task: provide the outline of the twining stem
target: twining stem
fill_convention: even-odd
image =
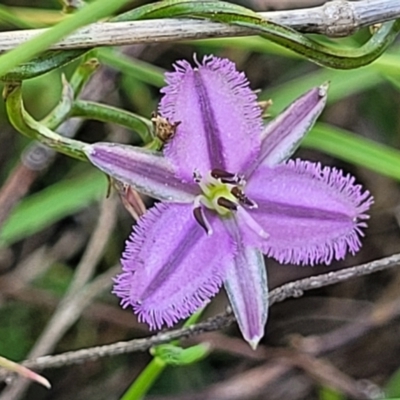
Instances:
[[[23,104],[22,95],[21,83],[17,82],[6,84],[3,92],[6,102],[6,108],[11,122],[16,129],[27,136],[47,145],[65,154],[87,161],[83,153],[79,150],[83,143],[66,138],[52,131],[58,127],[69,116],[74,100],[78,97],[85,85],[99,65],[97,59],[91,58],[90,52],[75,70],[71,77],[69,83],[63,76],[63,92],[59,103],[54,108],[40,123],[34,120],[26,111]],[[60,150],[60,146],[65,146],[66,147]]]
[[[62,75],[62,90],[61,97],[58,103],[47,116],[40,121],[40,124],[45,125],[49,130],[54,130],[62,123],[68,118],[71,111],[74,99],[74,92],[72,87],[66,79],[64,75]]]
[[[69,63],[81,57],[85,53],[78,49],[65,51],[61,50],[51,51],[46,51],[31,60],[23,63],[8,70],[6,74],[0,76],[0,80],[5,81],[13,81],[29,79],[46,73]],[[4,56],[0,56],[0,62],[2,62]],[[2,67],[0,63],[0,70],[2,70]]]
[[[341,69],[353,69],[369,64],[380,56],[394,40],[400,31],[400,20],[395,20],[383,24],[362,47],[352,49],[327,46],[290,28],[267,20],[258,14],[246,8],[222,1],[210,0],[165,0],[133,9],[110,20],[111,21],[133,21],[158,18],[166,18],[183,17],[207,19],[213,21],[250,29],[257,34],[316,63],[327,67]],[[77,28],[95,20],[94,16],[105,16],[110,14],[112,10],[118,9],[118,4],[124,4],[127,0],[115,0],[111,2],[107,0],[98,0],[80,10],[73,16],[63,21],[49,30],[23,44],[6,54],[0,57],[0,78],[4,80],[28,79],[63,65],[84,54],[88,49],[66,50],[57,53],[49,52],[44,56],[37,58],[24,66],[11,70],[22,62],[26,62],[36,54],[46,49],[62,37]],[[102,10],[97,10],[94,6],[102,4],[108,2],[107,15],[104,5]],[[94,9],[97,13],[92,15],[88,14],[89,9]]]
[[[75,98],[76,99],[83,89],[85,85],[94,72],[99,68],[100,64],[98,60],[95,55],[95,51],[91,51],[86,54],[81,63],[75,70],[69,81],[71,87]]]
[[[69,117],[74,101],[79,95],[89,79],[99,66],[98,60],[94,58],[89,58],[88,54],[79,66],[75,70],[68,83],[63,74],[62,79],[63,88],[60,101],[48,115],[40,121],[41,124],[46,126],[51,130],[55,129]]]
[[[99,121],[116,123],[137,132],[144,143],[149,143],[153,138],[151,133],[152,129],[152,125],[150,121],[136,114],[114,107],[89,101],[77,100],[73,104],[70,116],[77,117],[83,117],[89,119],[94,119]]]
[[[191,17],[206,18],[212,21],[220,22],[232,25],[254,29],[254,34],[258,34],[269,40],[308,58],[318,64],[328,67],[342,69],[350,69],[359,67],[370,63],[380,56],[393,41],[400,32],[400,20],[391,21],[383,24],[372,36],[368,42],[359,48],[351,49],[332,48],[324,45],[290,28],[266,20],[256,13],[243,7],[221,1],[209,0],[194,1],[190,0],[163,0],[165,1],[142,6],[117,17],[113,20],[120,21],[175,17]]]
[[[36,121],[26,112],[23,105],[22,96],[21,83],[7,83],[4,88],[3,95],[5,99],[6,109],[11,123],[18,131],[32,139],[36,140],[59,152],[80,160],[87,161],[84,149],[87,145],[82,142],[62,136]]]
[[[260,35],[297,53],[322,66],[338,69],[352,69],[361,67],[371,63],[384,53],[384,52],[394,40],[400,32],[400,19],[393,21],[387,22],[380,27],[363,46],[353,49],[336,49],[330,48],[310,39],[303,35],[298,40],[294,40],[293,35],[279,35],[269,32],[260,25],[261,30]],[[236,21],[232,24],[247,27],[253,24],[245,21]]]
[[[89,58],[78,66],[69,83],[63,76],[63,90],[61,98],[56,107],[40,122],[34,120],[26,111],[23,104],[21,82],[10,82],[6,83],[4,91],[7,112],[11,122],[16,129],[27,136],[40,142],[59,152],[81,160],[88,161],[82,149],[87,145],[79,141],[67,138],[58,134],[54,130],[69,117],[80,117],[119,124],[135,131],[139,134],[145,145],[159,148],[160,142],[153,137],[153,127],[151,122],[145,118],[130,112],[106,105],[88,101],[82,101],[76,99],[87,81],[98,66],[97,59]]]
[[[18,46],[18,47],[0,56],[0,77],[4,76],[13,68],[29,60],[33,57],[64,37],[79,28],[109,16],[126,4],[132,0],[97,0],[88,4],[80,10],[74,15],[60,22],[60,23]]]

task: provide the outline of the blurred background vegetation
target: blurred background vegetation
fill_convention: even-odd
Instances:
[[[135,338],[148,334],[146,327],[138,323],[130,310],[123,311],[110,291],[112,282],[107,273],[118,264],[119,256],[134,221],[115,196],[106,199],[108,180],[90,165],[60,155],[48,156],[43,149],[35,150],[38,160],[49,159],[39,170],[29,169],[20,161],[32,145],[30,140],[17,133],[8,122],[3,103],[0,104],[0,222],[4,222],[0,231],[0,355],[18,361],[26,359],[71,283],[78,264],[88,260],[97,268],[92,283],[104,277],[85,306],[73,311],[77,318],[51,347],[51,354]],[[327,81],[331,83],[327,108],[296,156],[338,167],[355,175],[376,198],[362,250],[355,256],[333,264],[329,270],[355,265],[400,252],[400,189],[400,41],[392,45],[384,56],[369,66],[354,70],[338,71],[320,67],[260,38],[248,37],[181,43],[138,45],[99,52],[100,66],[83,92],[83,97],[119,107],[149,118],[157,106],[162,79],[160,74],[176,61],[210,53],[233,60],[246,74],[261,100],[272,99],[273,104],[268,111],[273,116],[307,89]],[[257,351],[253,352],[241,338],[236,327],[190,339],[190,344],[209,340],[213,350],[207,358],[193,365],[167,369],[150,391],[148,399],[309,399],[334,400],[354,398],[360,391],[378,397],[400,398],[400,343],[400,271],[395,269],[323,289],[309,292],[305,296],[276,305],[271,309],[266,335]],[[44,374],[54,384],[51,392],[33,384],[21,399],[88,399],[105,400],[118,399],[152,357],[146,353],[134,353],[63,368],[45,370]],[[0,5],[0,30],[50,26],[63,18],[59,1],[3,0]],[[59,101],[62,88],[61,73],[70,78],[78,62],[25,82],[23,91],[26,108],[37,119],[43,118]],[[140,144],[138,133],[116,125],[87,120],[75,122],[63,128],[75,131],[80,140],[90,142],[102,140]],[[280,265],[267,260],[270,289],[292,280],[329,271],[326,266],[306,267]],[[241,0],[241,4],[257,10],[323,4],[312,0],[285,1]],[[369,31],[365,29],[350,37],[334,41],[343,45],[356,46],[368,39]],[[205,317],[223,311],[228,303],[222,292],[207,309]]]

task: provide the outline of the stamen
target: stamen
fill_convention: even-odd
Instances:
[[[244,195],[242,199],[240,201],[242,204],[248,206],[248,208],[253,209],[259,208],[258,207],[258,205],[254,201],[250,199],[245,195]]]
[[[203,208],[200,206],[193,208],[193,213],[194,217],[201,227],[206,231],[207,235],[212,235],[213,231],[211,226],[206,218],[204,214]]]
[[[231,189],[232,196],[233,195],[238,199],[240,203],[247,206],[251,209],[257,208],[258,206],[255,202],[248,198],[244,193],[239,187],[236,186]]]
[[[219,179],[221,183],[236,184],[237,184],[241,183],[243,178],[241,176],[219,169],[213,169],[210,174],[213,178],[218,179]]]
[[[219,197],[217,201],[217,204],[220,206],[232,211],[236,211],[237,209],[237,204],[234,202],[228,199],[223,197]]]
[[[268,239],[270,235],[260,226],[257,222],[244,208],[239,206],[237,210],[238,217],[242,219],[245,224],[255,233],[259,236],[264,239]]]
[[[211,176],[217,179],[232,179],[236,177],[236,175],[218,168],[211,170]]]

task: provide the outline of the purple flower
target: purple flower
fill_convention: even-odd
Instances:
[[[359,238],[365,225],[366,212],[372,203],[371,195],[355,183],[355,179],[337,170],[306,161],[287,161],[322,110],[326,101],[326,86],[310,89],[263,129],[260,108],[244,74],[237,72],[233,63],[228,60],[207,56],[194,68],[186,61],[177,62],[174,72],[166,74],[167,86],[162,90],[163,96],[159,109],[161,116],[177,126],[175,135],[167,144],[163,154],[120,144],[100,143],[88,146],[87,154],[92,163],[108,174],[141,192],[162,201],[148,211],[135,227],[127,243],[122,259],[123,272],[116,278],[114,289],[123,307],[131,306],[141,322],[146,322],[152,329],[171,326],[203,305],[224,285],[244,339],[255,347],[263,335],[268,311],[268,289],[263,253],[283,263],[308,264],[329,263],[334,259],[342,259],[347,252],[354,253],[361,247]]]

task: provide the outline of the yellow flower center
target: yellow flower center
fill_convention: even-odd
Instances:
[[[226,183],[226,177],[219,177],[215,169],[214,171],[209,172],[207,176],[203,177],[198,176],[195,178],[201,189],[202,194],[198,196],[198,205],[199,203],[210,209],[215,211],[222,216],[227,216],[232,213],[232,211],[236,210],[240,200],[233,194],[240,183],[239,177],[229,174],[229,177],[232,183]]]
[[[215,169],[208,173],[205,178],[196,173],[194,177],[200,188],[202,193],[195,198],[193,211],[194,217],[199,224],[204,228],[208,235],[212,234],[213,230],[211,225],[207,219],[203,207],[216,211],[219,216],[227,218],[232,216],[234,211],[239,215],[241,220],[255,233],[264,239],[268,239],[269,235],[246,210],[245,208],[252,209],[257,208],[257,204],[248,198],[245,194],[243,190],[245,183],[243,177],[221,170]]]

